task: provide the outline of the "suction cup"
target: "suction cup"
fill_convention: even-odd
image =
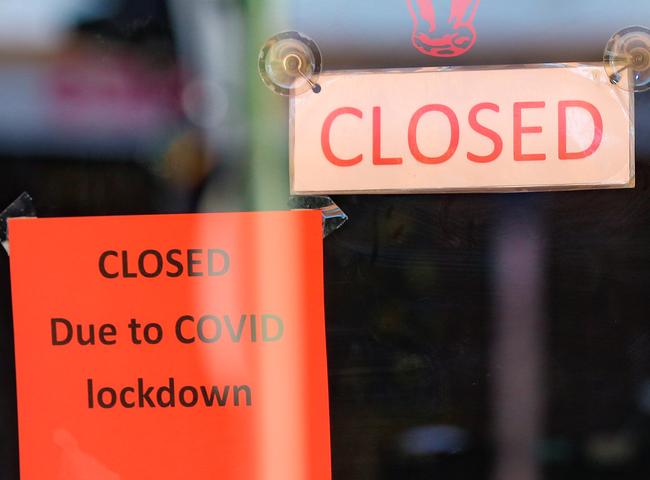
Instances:
[[[650,89],[650,29],[640,26],[632,26],[624,29],[614,34],[609,41],[605,49],[604,62],[605,69],[612,83],[627,91],[642,92]]]
[[[297,32],[290,31],[277,34],[269,39],[262,48],[259,55],[258,69],[261,77],[266,86],[276,93],[287,96],[300,94],[310,90],[316,93],[320,93],[321,87],[317,82],[322,66],[322,60],[321,53],[316,43],[311,39]]]

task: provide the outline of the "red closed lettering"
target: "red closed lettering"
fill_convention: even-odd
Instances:
[[[524,154],[522,151],[522,138],[523,134],[540,133],[543,131],[541,126],[536,126],[522,127],[522,109],[544,108],[547,103],[543,102],[518,102],[514,103],[514,160],[519,161],[527,161],[546,160],[546,154]]]
[[[458,119],[454,112],[448,106],[437,104],[431,104],[423,107],[416,111],[411,119],[408,130],[408,143],[412,154],[417,161],[428,164],[437,164],[445,162],[455,154],[459,142],[460,130]],[[449,147],[443,155],[437,157],[433,157],[423,154],[419,148],[417,141],[417,130],[418,124],[422,116],[430,112],[439,112],[444,114],[448,118],[451,128],[451,135]]]
[[[599,147],[602,141],[603,135],[603,122],[601,114],[593,104],[585,101],[574,100],[572,101],[560,101],[558,106],[559,144],[559,157],[561,160],[574,159],[580,159],[585,158],[593,154]],[[567,121],[566,110],[569,108],[581,108],[590,113],[594,123],[594,133],[591,145],[586,149],[580,152],[567,152]]]
[[[494,150],[488,155],[482,156],[474,154],[470,152],[467,153],[467,158],[472,161],[479,163],[486,163],[495,160],[502,153],[503,147],[503,141],[500,135],[496,132],[480,124],[477,119],[477,116],[480,111],[486,109],[499,113],[499,106],[493,103],[481,103],[474,106],[469,113],[469,123],[472,129],[478,133],[491,139],[494,144]]]
[[[381,148],[381,107],[373,107],[373,163],[377,165],[393,165],[402,163],[402,157],[382,157]]]
[[[364,156],[361,154],[351,159],[342,159],[334,154],[331,147],[330,138],[331,127],[335,119],[342,115],[347,114],[353,115],[361,119],[363,118],[363,113],[358,109],[351,107],[343,107],[335,110],[330,114],[328,116],[324,122],[321,135],[321,143],[323,152],[328,161],[337,166],[351,166],[360,163]]]

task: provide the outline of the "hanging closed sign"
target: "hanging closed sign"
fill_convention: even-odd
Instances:
[[[439,69],[330,73],[320,77],[321,93],[310,92],[292,99],[291,136],[291,183],[293,193],[373,193],[535,190],[628,187],[633,186],[634,172],[633,130],[630,93],[612,85],[602,66],[590,65],[541,66],[493,69]]]

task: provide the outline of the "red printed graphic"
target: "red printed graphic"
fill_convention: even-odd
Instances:
[[[462,55],[471,49],[476,41],[476,33],[473,23],[480,0],[408,0],[408,5],[413,21],[412,43],[417,50],[426,55],[437,57],[454,57]]]

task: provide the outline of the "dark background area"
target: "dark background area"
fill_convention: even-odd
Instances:
[[[339,196],[332,199],[351,217],[348,223],[325,239],[325,292],[330,392],[333,473],[335,479],[474,479],[525,480],[529,478],[635,480],[650,477],[650,240],[650,96],[636,94],[636,185],[635,189],[548,193],[363,196]],[[186,73],[176,29],[165,1],[124,2],[105,15],[74,22],[61,51],[43,56],[30,54],[18,60],[4,52],[3,64],[35,64],[56,70],[71,64],[77,72],[111,60],[126,63],[122,89],[96,92],[93,77],[74,83],[73,94],[86,98],[77,111],[62,112],[50,137],[22,141],[0,134],[0,211],[24,191],[31,193],[39,217],[187,212],[252,207],[246,192],[248,151],[210,141],[209,127],[192,121],[183,87]],[[0,478],[18,479],[18,447],[8,255],[0,254],[0,454]],[[154,78],[148,85],[156,94],[134,108],[154,108],[156,121],[136,122],[128,129],[118,128],[124,119],[118,109],[92,129],[78,119],[102,117],[109,103],[136,101],[130,86]],[[404,57],[387,55],[385,66],[404,64]],[[249,13],[257,2],[228,2]],[[61,87],[48,73],[43,89]],[[338,60],[366,66],[358,57]],[[530,57],[538,60],[545,50],[536,50]],[[87,137],[105,139],[100,143],[87,142]]]

